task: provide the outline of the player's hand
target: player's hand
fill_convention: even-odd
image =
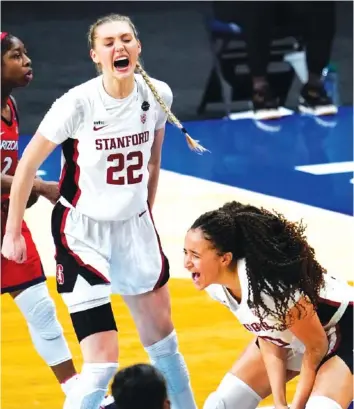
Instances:
[[[27,259],[27,250],[25,241],[24,237],[20,234],[15,235],[9,232],[6,232],[3,238],[2,247],[1,251],[3,256],[9,260],[13,261],[17,263],[24,263]]]
[[[57,182],[52,181],[48,182],[44,181],[41,181],[40,190],[39,189],[40,195],[41,195],[47,199],[53,204],[55,204],[58,200],[60,196],[59,187],[59,183]]]

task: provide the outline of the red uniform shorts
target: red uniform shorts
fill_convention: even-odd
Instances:
[[[1,293],[7,293],[25,289],[46,280],[40,258],[37,249],[30,232],[25,222],[22,222],[22,234],[25,240],[27,248],[27,260],[23,263],[19,264],[13,261],[8,260],[1,255]],[[2,238],[5,229],[7,213],[2,210],[1,213],[1,222]]]

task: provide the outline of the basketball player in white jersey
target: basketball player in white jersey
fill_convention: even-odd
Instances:
[[[118,366],[117,329],[110,302],[111,292],[122,295],[135,321],[142,342],[152,362],[165,376],[173,409],[195,409],[196,405],[192,394],[187,367],[178,349],[178,341],[171,319],[170,300],[168,290],[169,266],[153,223],[151,212],[157,188],[166,118],[187,133],[171,112],[172,93],[167,84],[149,77],[138,61],[142,47],[135,28],[128,16],[110,15],[98,20],[89,30],[90,56],[103,74],[72,89],[56,101],[46,115],[24,153],[13,181],[7,226],[2,252],[5,257],[20,262],[26,259],[26,248],[20,230],[25,207],[37,169],[58,144],[62,146],[63,162],[60,184],[61,196],[52,213],[52,232],[56,247],[57,277],[58,290],[67,306],[81,347],[84,363],[79,380],[68,396],[64,409],[97,409]],[[189,145],[196,150],[204,149],[186,134]]]
[[[221,382],[217,390],[210,395],[204,405],[204,409],[255,409],[261,400],[272,392],[276,409],[288,408],[286,397],[286,382],[295,376],[301,374],[290,409],[347,409],[353,397],[353,288],[328,274],[316,260],[314,252],[305,239],[303,226],[288,221],[280,215],[236,202],[231,202],[216,210],[205,213],[196,220],[187,233],[185,240],[185,266],[191,273],[194,284],[198,290],[206,289],[210,296],[230,309],[244,327],[255,335],[255,339]]]

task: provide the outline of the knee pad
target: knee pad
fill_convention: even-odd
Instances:
[[[15,301],[25,318],[29,326],[41,337],[46,340],[54,339],[61,336],[63,332],[62,328],[57,319],[55,307],[54,303],[49,294],[48,289],[45,283],[41,283],[29,288],[24,291],[15,298]]]
[[[28,288],[16,297],[15,301],[25,318],[27,323],[34,346],[39,354],[49,366],[54,366],[71,359],[71,355],[66,341],[63,335],[63,330],[57,319],[55,307],[54,303],[49,294],[48,289],[45,283],[40,283],[38,285]]]
[[[117,331],[117,328],[111,305],[110,301],[111,300],[107,299],[107,303],[99,306],[93,307],[88,306],[86,310],[75,312],[70,314],[74,329],[79,343],[85,338],[96,333],[114,330]]]
[[[189,373],[183,357],[178,350],[178,342],[176,332],[174,331],[163,339],[152,345],[145,348],[150,358],[151,362],[162,374],[166,380],[169,398],[172,404],[172,407],[177,409],[182,408],[196,408],[196,406],[190,385]]]
[[[185,382],[187,377],[187,386],[189,383],[189,376],[184,362],[181,362],[181,356],[178,352],[178,343],[176,333],[174,330],[170,335],[152,345],[144,348],[148,354],[152,364],[164,375],[167,383],[169,395],[179,394],[185,387]]]
[[[308,400],[307,405],[306,403],[305,409],[320,409],[318,408],[325,409],[342,409],[341,404],[340,406],[337,402],[330,398],[323,396],[311,396]]]
[[[231,409],[235,408],[244,409],[256,409],[262,398],[252,389],[248,385],[238,378],[230,373],[228,373],[224,377],[216,391],[211,394],[204,403],[203,409]]]

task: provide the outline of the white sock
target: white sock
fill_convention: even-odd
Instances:
[[[62,383],[61,382],[61,387],[63,391],[66,396],[70,393],[70,391],[74,386],[78,380],[80,375],[76,374]],[[112,396],[113,395],[107,394],[106,395],[101,403],[102,409],[111,404],[114,403],[114,400]]]
[[[76,382],[74,381],[70,382],[70,387],[67,385],[68,392],[63,409],[99,409],[108,389],[109,382],[116,372],[118,367],[118,363],[85,363],[83,366],[82,371]]]
[[[112,395],[108,394],[107,394],[103,400],[102,404],[101,402],[102,409],[106,408],[107,406],[112,404],[114,403],[114,399]]]
[[[61,383],[61,387],[65,395],[67,396],[78,380],[80,375],[78,374],[77,374],[73,376],[65,381],[66,382]]]

